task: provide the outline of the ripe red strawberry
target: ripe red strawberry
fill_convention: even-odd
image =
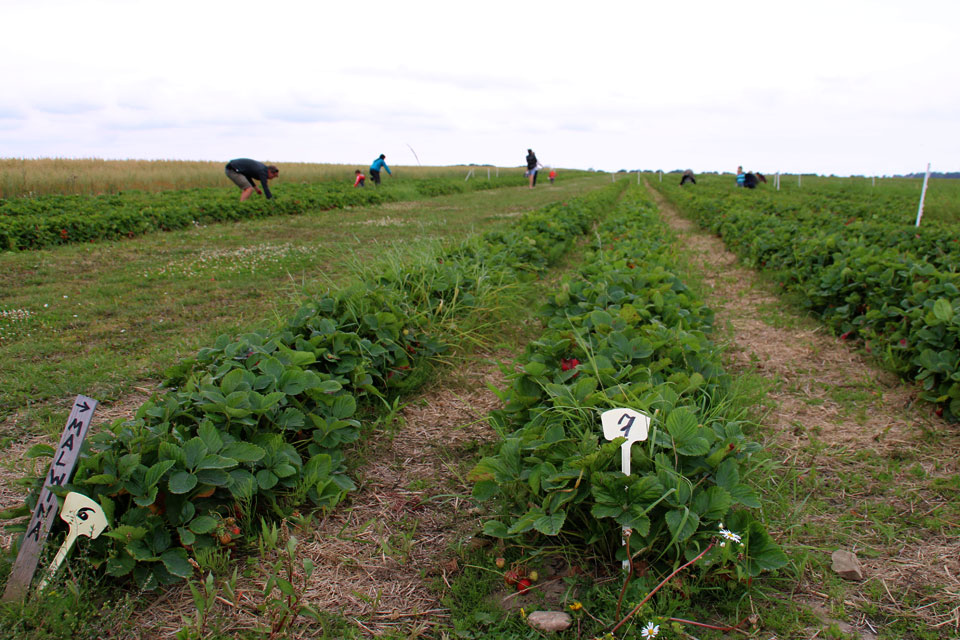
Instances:
[[[517,583],[517,591],[521,593],[521,594],[525,593],[531,587],[532,583],[530,579],[526,578],[521,578]]]

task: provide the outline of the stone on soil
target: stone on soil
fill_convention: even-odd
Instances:
[[[844,578],[849,580],[862,581],[864,578],[864,572],[859,560],[855,553],[843,550],[838,550],[832,553],[832,569],[839,575]]]
[[[564,612],[552,611],[537,611],[530,613],[527,617],[527,623],[532,627],[544,631],[561,631],[565,630],[571,626],[572,622],[571,616]]]

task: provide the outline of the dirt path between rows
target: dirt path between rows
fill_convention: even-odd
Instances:
[[[956,493],[948,489],[960,470],[955,453],[960,449],[958,430],[933,415],[932,407],[916,401],[917,392],[829,333],[826,328],[789,309],[754,271],[740,266],[718,237],[699,230],[654,190],[650,189],[666,222],[679,234],[691,264],[702,276],[708,304],[716,313],[717,339],[728,343],[725,365],[732,373],[760,375],[772,385],[766,397],[763,442],[782,461],[778,491],[793,483],[797,502],[815,504],[778,514],[770,529],[789,553],[790,546],[811,548],[824,561],[806,568],[791,597],[804,599],[817,611],[822,605],[853,606],[846,630],[872,639],[880,623],[857,611],[870,602],[882,615],[915,616],[930,626],[956,630],[960,624],[960,541],[955,533],[958,523],[938,522],[923,517],[956,512],[948,508]],[[839,548],[855,552],[864,566],[865,580],[843,583],[845,595],[836,603],[836,590],[823,586],[838,580],[830,571],[830,555]]]

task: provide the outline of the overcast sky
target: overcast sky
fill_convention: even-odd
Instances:
[[[306,2],[86,0],[0,0],[3,30],[0,40],[0,157],[72,157],[221,160],[244,156],[274,162],[333,162],[365,166],[381,152],[395,165],[438,165],[470,163],[519,166],[531,147],[544,165],[608,170],[693,168],[697,172],[746,170],[879,175],[920,171],[930,162],[934,171],[960,170],[960,1],[911,2],[818,0],[795,3],[736,2],[526,2],[522,0]]]

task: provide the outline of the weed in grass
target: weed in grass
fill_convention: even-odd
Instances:
[[[225,575],[232,565],[231,558],[231,549],[224,547],[212,547],[210,548],[197,548],[194,552],[194,558],[199,566],[201,571],[206,571],[213,575]]]

